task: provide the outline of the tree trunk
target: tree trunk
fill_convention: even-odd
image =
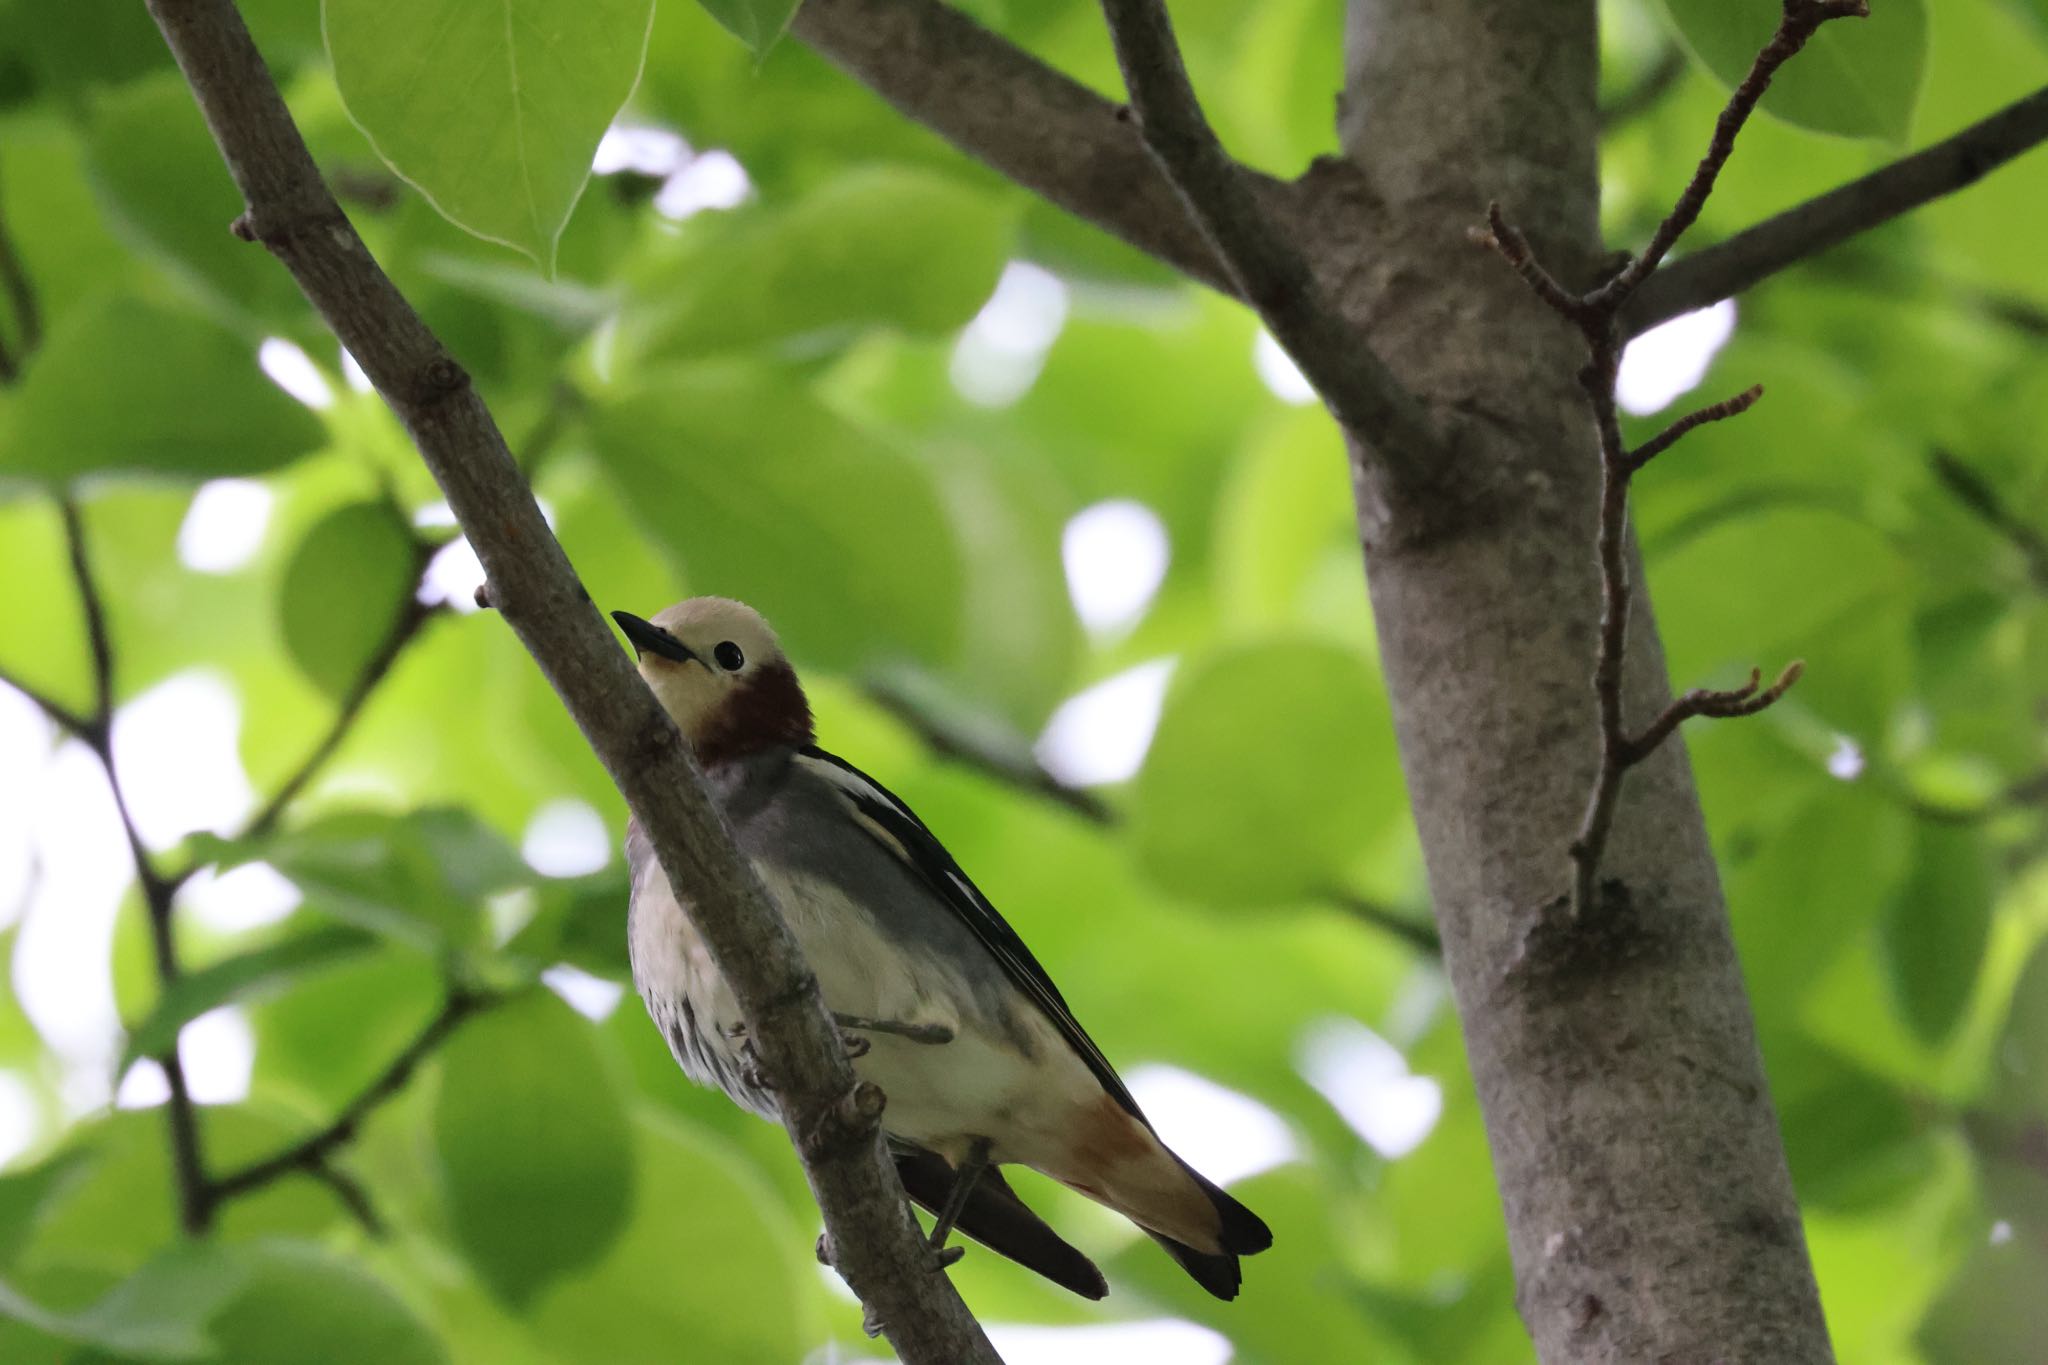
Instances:
[[[1352,0],[1340,124],[1347,163],[1317,168],[1360,211],[1322,216],[1316,268],[1401,378],[1455,434],[1457,464],[1422,512],[1391,517],[1363,459],[1353,458],[1369,584],[1406,775],[1508,1225],[1521,1313],[1546,1363],[1824,1362],[1832,1358],[1716,872],[1683,744],[1672,743],[1628,776],[1596,906],[1576,925],[1568,920],[1568,849],[1593,779],[1600,744],[1590,681],[1600,592],[1593,549],[1599,468],[1595,434],[1575,375],[1584,358],[1580,338],[1466,235],[1498,198],[1551,262],[1588,271],[1598,256],[1595,98],[1598,44],[1593,0]],[[1669,695],[1649,603],[1638,589],[1626,667],[1630,724],[1641,725]]]

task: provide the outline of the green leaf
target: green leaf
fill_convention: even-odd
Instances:
[[[2002,1074],[1998,1089],[2013,1105],[2048,1112],[2048,937],[2036,944],[2014,987],[2008,1014],[1993,1056]]]
[[[244,205],[181,75],[175,69],[120,87],[94,105],[88,144],[91,176],[109,217],[125,238],[148,252],[205,295],[224,318],[247,327],[280,330],[306,323],[309,311],[290,275],[263,251],[252,249],[226,229]]]
[[[706,366],[680,370],[596,406],[590,414],[592,442],[647,532],[683,563],[694,590],[716,591],[748,601],[772,621],[794,658],[845,667],[903,657],[943,663],[959,648],[962,609],[962,557],[928,473],[890,446],[831,412],[788,382],[746,368]],[[607,603],[646,613],[663,604]]]
[[[552,996],[539,991],[471,1023],[448,1045],[432,1120],[433,1138],[455,1238],[483,1279],[511,1304],[525,1306],[546,1285],[602,1257],[629,1219],[634,1189],[634,1157],[626,1113],[589,1024]]]
[[[393,170],[418,188],[449,220],[479,236],[521,250],[552,274],[559,237],[588,179],[595,146],[638,80],[654,10],[652,0],[325,0],[324,26],[335,79],[349,112]]]
[[[0,1317],[16,1320],[50,1337],[124,1356],[152,1360],[187,1360],[211,1354],[215,1347],[206,1330],[207,1321],[240,1285],[242,1277],[234,1258],[215,1247],[200,1244],[177,1247],[146,1264],[91,1305],[76,1312],[60,1313],[44,1308],[0,1280]]]
[[[1959,1269],[1927,1313],[1916,1338],[1929,1365],[2039,1365],[2043,1341],[2048,1341],[2048,1298],[2041,1290],[2048,1282],[2048,1251],[2022,1236],[1999,1245],[1979,1247]]]
[[[1903,142],[1908,136],[1926,62],[1928,24],[1924,0],[1875,0],[1868,18],[1829,21],[1778,73],[1761,107],[1792,123],[1822,132]],[[1775,30],[1783,8],[1777,0],[1664,0],[1665,7],[1690,52],[1719,80],[1730,88],[1740,83]]]
[[[306,676],[333,698],[346,697],[392,630],[400,613],[409,609],[421,566],[413,533],[394,507],[381,500],[342,505],[313,526],[298,545],[284,574],[278,608],[282,635],[292,658]]]
[[[705,1361],[792,1361],[802,1359],[822,1334],[817,1320],[814,1269],[808,1266],[808,1239],[758,1173],[710,1135],[644,1114],[631,1129],[639,1173],[631,1220],[601,1259],[541,1291],[528,1313],[534,1334],[568,1365],[612,1365],[616,1362],[671,1359],[678,1343],[689,1343],[689,1359]]]
[[[117,296],[63,317],[27,367],[11,407],[0,410],[0,483],[12,476],[63,482],[96,473],[151,474],[183,480],[254,474],[276,469],[322,443],[325,431],[311,413],[268,381],[258,368],[254,348],[223,327],[154,304]]]
[[[1923,1041],[1933,1045],[1948,1036],[1968,1006],[1989,939],[1997,890],[1994,858],[1981,829],[1975,827],[1922,821],[1915,834],[1913,865],[1880,924],[1884,960],[1902,1017]]]
[[[378,935],[432,952],[473,942],[482,925],[481,902],[489,894],[523,882],[529,874],[508,847],[467,812],[436,809],[396,816],[364,812],[343,813],[238,850],[244,859],[262,858],[301,887],[311,908]]]
[[[220,1344],[220,1362],[246,1365],[445,1365],[447,1353],[425,1325],[391,1289],[355,1264],[317,1247],[280,1241],[259,1244],[242,1255],[247,1286],[215,1318],[210,1329]]]
[[[703,7],[722,27],[739,39],[758,57],[764,57],[784,33],[802,0],[699,0]]]
[[[629,311],[623,329],[629,345],[655,358],[677,358],[769,344],[787,352],[810,353],[843,344],[866,327],[890,326],[915,335],[944,335],[970,321],[989,298],[1009,252],[1015,214],[1001,197],[946,177],[901,167],[878,167],[844,173],[785,208],[757,207],[707,223],[656,269],[642,273],[629,296],[653,301],[637,324]]]
[[[183,1026],[199,1016],[228,1003],[282,988],[298,975],[369,948],[376,940],[369,934],[350,925],[326,925],[227,958],[200,969],[185,973],[159,996],[149,1015],[131,1030],[115,1075],[122,1075],[140,1057],[162,1055],[172,1049]]]
[[[630,967],[622,916],[630,892],[624,865],[620,862],[592,875],[541,882],[538,888],[540,905],[534,916],[505,946],[506,954],[528,958],[537,968],[564,962],[597,975],[620,981],[630,980]]]
[[[1406,809],[1389,717],[1379,682],[1358,654],[1308,638],[1276,637],[1189,664],[1170,690],[1156,734],[1133,794],[1129,833],[1141,863],[1160,885],[1191,900],[1220,908],[1292,903],[1338,883],[1366,846],[1388,832]]]
[[[1807,1208],[1852,1211],[1866,1210],[1898,1199],[1934,1169],[1935,1152],[1911,1099],[1895,1085],[1825,1049],[1794,1039],[1769,1049],[1772,1088],[1778,1098],[1789,1164],[1802,1202]]]

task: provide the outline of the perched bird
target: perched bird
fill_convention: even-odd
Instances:
[[[885,1092],[884,1130],[908,1193],[935,1215],[934,1248],[954,1229],[1088,1299],[1107,1293],[1101,1271],[1025,1206],[997,1170],[1004,1163],[1031,1167],[1131,1219],[1216,1297],[1234,1298],[1240,1285],[1239,1257],[1268,1248],[1272,1233],[1255,1214],[1170,1152],[1026,946],[911,809],[851,764],[817,747],[807,698],[768,624],[749,606],[727,599],[699,596],[645,618],[612,613],[638,655],[640,672],[690,744],[723,811],[803,948],[860,1076]],[[626,847],[632,877],[628,943],[635,984],[684,1072],[764,1117],[776,1118],[776,1100],[749,1062],[742,1016],[641,830],[630,823]]]

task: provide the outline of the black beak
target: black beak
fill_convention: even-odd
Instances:
[[[680,662],[701,662],[689,649],[667,631],[638,616],[622,611],[613,611],[611,616],[635,649],[636,657],[650,653]]]

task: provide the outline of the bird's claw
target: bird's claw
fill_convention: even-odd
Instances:
[[[840,1035],[845,1056],[850,1060],[857,1059],[867,1055],[871,1048],[871,1040],[856,1033],[842,1031]]]
[[[833,1017],[842,1029],[868,1033],[883,1033],[923,1045],[943,1045],[953,1042],[955,1035],[953,1029],[943,1024],[869,1018],[835,1012]]]
[[[759,1090],[772,1092],[777,1088],[765,1070],[750,1039],[743,1038],[738,1049],[741,1075],[747,1085]]]

